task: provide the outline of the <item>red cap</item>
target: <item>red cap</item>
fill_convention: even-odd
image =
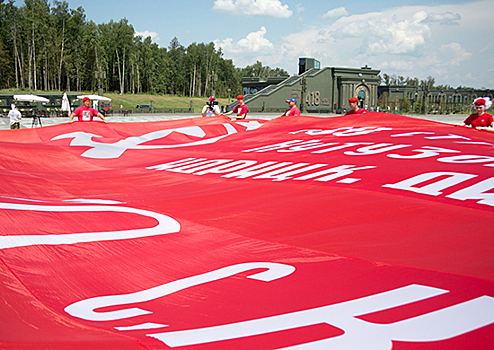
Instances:
[[[237,97],[237,101],[238,100],[242,99],[243,101],[244,97],[243,95],[238,95]]]
[[[215,97],[214,96],[210,96],[209,100],[215,100]]]
[[[485,99],[484,99],[480,98],[482,99],[478,99],[473,103],[476,105],[485,105],[486,103]]]
[[[358,98],[357,97],[353,97],[348,100],[348,101],[352,103],[353,102],[358,102]]]
[[[82,100],[84,103],[86,100],[90,100],[90,98],[86,96],[86,98],[85,96]]]

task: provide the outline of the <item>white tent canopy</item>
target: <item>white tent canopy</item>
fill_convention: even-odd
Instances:
[[[69,113],[71,112],[71,108],[70,103],[68,97],[66,93],[64,93],[62,99],[61,111],[65,111]]]
[[[26,94],[24,95],[14,95],[14,100],[21,101],[33,102],[37,102],[48,103],[49,101],[48,99],[43,97],[31,94]]]
[[[81,95],[77,96],[78,99],[82,99],[86,97],[87,97],[91,100],[104,101],[111,101],[111,99],[103,96],[95,95]]]

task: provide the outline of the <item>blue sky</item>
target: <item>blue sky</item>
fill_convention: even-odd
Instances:
[[[100,24],[127,18],[138,34],[149,36],[162,47],[167,47],[175,35],[184,47],[194,42],[214,43],[223,49],[224,57],[232,60],[237,67],[243,67],[259,60],[265,65],[284,68],[291,74],[297,74],[298,57],[312,57],[321,61],[322,66],[349,67],[360,67],[366,65],[380,70],[384,73],[423,78],[433,76],[438,84],[460,85],[478,88],[494,88],[494,8],[492,0],[469,1],[463,0],[422,0],[413,2],[401,0],[354,1],[314,0],[297,1],[285,0],[184,0],[180,1],[154,0],[150,1],[122,0],[68,0],[70,8],[84,7],[88,19]]]

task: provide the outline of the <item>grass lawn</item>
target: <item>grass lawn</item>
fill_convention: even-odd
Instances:
[[[129,93],[121,95],[118,93],[103,93],[104,96],[112,99],[113,109],[118,110],[122,104],[123,109],[133,109],[140,104],[152,104],[154,108],[190,108],[191,102],[195,113],[200,113],[203,107],[207,102],[209,97],[182,97],[174,95],[133,94]],[[30,91],[26,89],[2,89],[0,93],[12,94],[47,93],[58,94],[62,95],[64,92],[56,91]],[[226,106],[228,103],[228,98],[216,98],[220,106]],[[93,92],[82,92],[79,94],[93,94]],[[230,103],[235,99],[230,98]]]
[[[189,108],[191,105],[191,100],[196,113],[199,113],[208,100],[208,97],[199,98],[197,97],[181,97],[173,95],[160,95],[138,94],[125,94],[121,95],[116,93],[105,93],[104,96],[111,98],[114,109],[118,109],[121,104],[124,110],[134,108],[139,104],[151,104],[156,108]],[[218,104],[225,106],[229,103],[227,98],[217,98]]]

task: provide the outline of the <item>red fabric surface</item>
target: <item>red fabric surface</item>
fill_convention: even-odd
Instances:
[[[428,349],[484,349],[494,347],[494,324],[493,195],[494,133],[392,115],[371,112],[363,115],[331,118],[283,117],[271,121],[251,120],[232,122],[225,116],[150,123],[75,123],[37,129],[0,131],[0,274],[1,347],[8,349],[66,348],[135,349],[201,348],[220,349],[270,349],[309,344],[317,348],[359,348]],[[365,307],[345,321],[317,318],[316,309],[358,301],[366,297]],[[178,331],[201,329],[210,336],[213,327],[231,324],[218,330],[224,340],[208,340]],[[394,290],[404,291],[408,301],[384,307],[371,297],[391,292],[384,302],[395,303]],[[146,313],[118,318],[111,313],[134,308]],[[289,319],[306,323],[274,330],[270,328]],[[276,274],[272,281],[257,281],[254,276],[265,271]],[[429,316],[443,310],[452,310],[429,325]],[[482,325],[470,325],[470,313],[482,316]],[[146,329],[134,330],[122,328],[144,324]],[[457,327],[437,320],[459,321]],[[344,315],[346,310],[327,314]]]

